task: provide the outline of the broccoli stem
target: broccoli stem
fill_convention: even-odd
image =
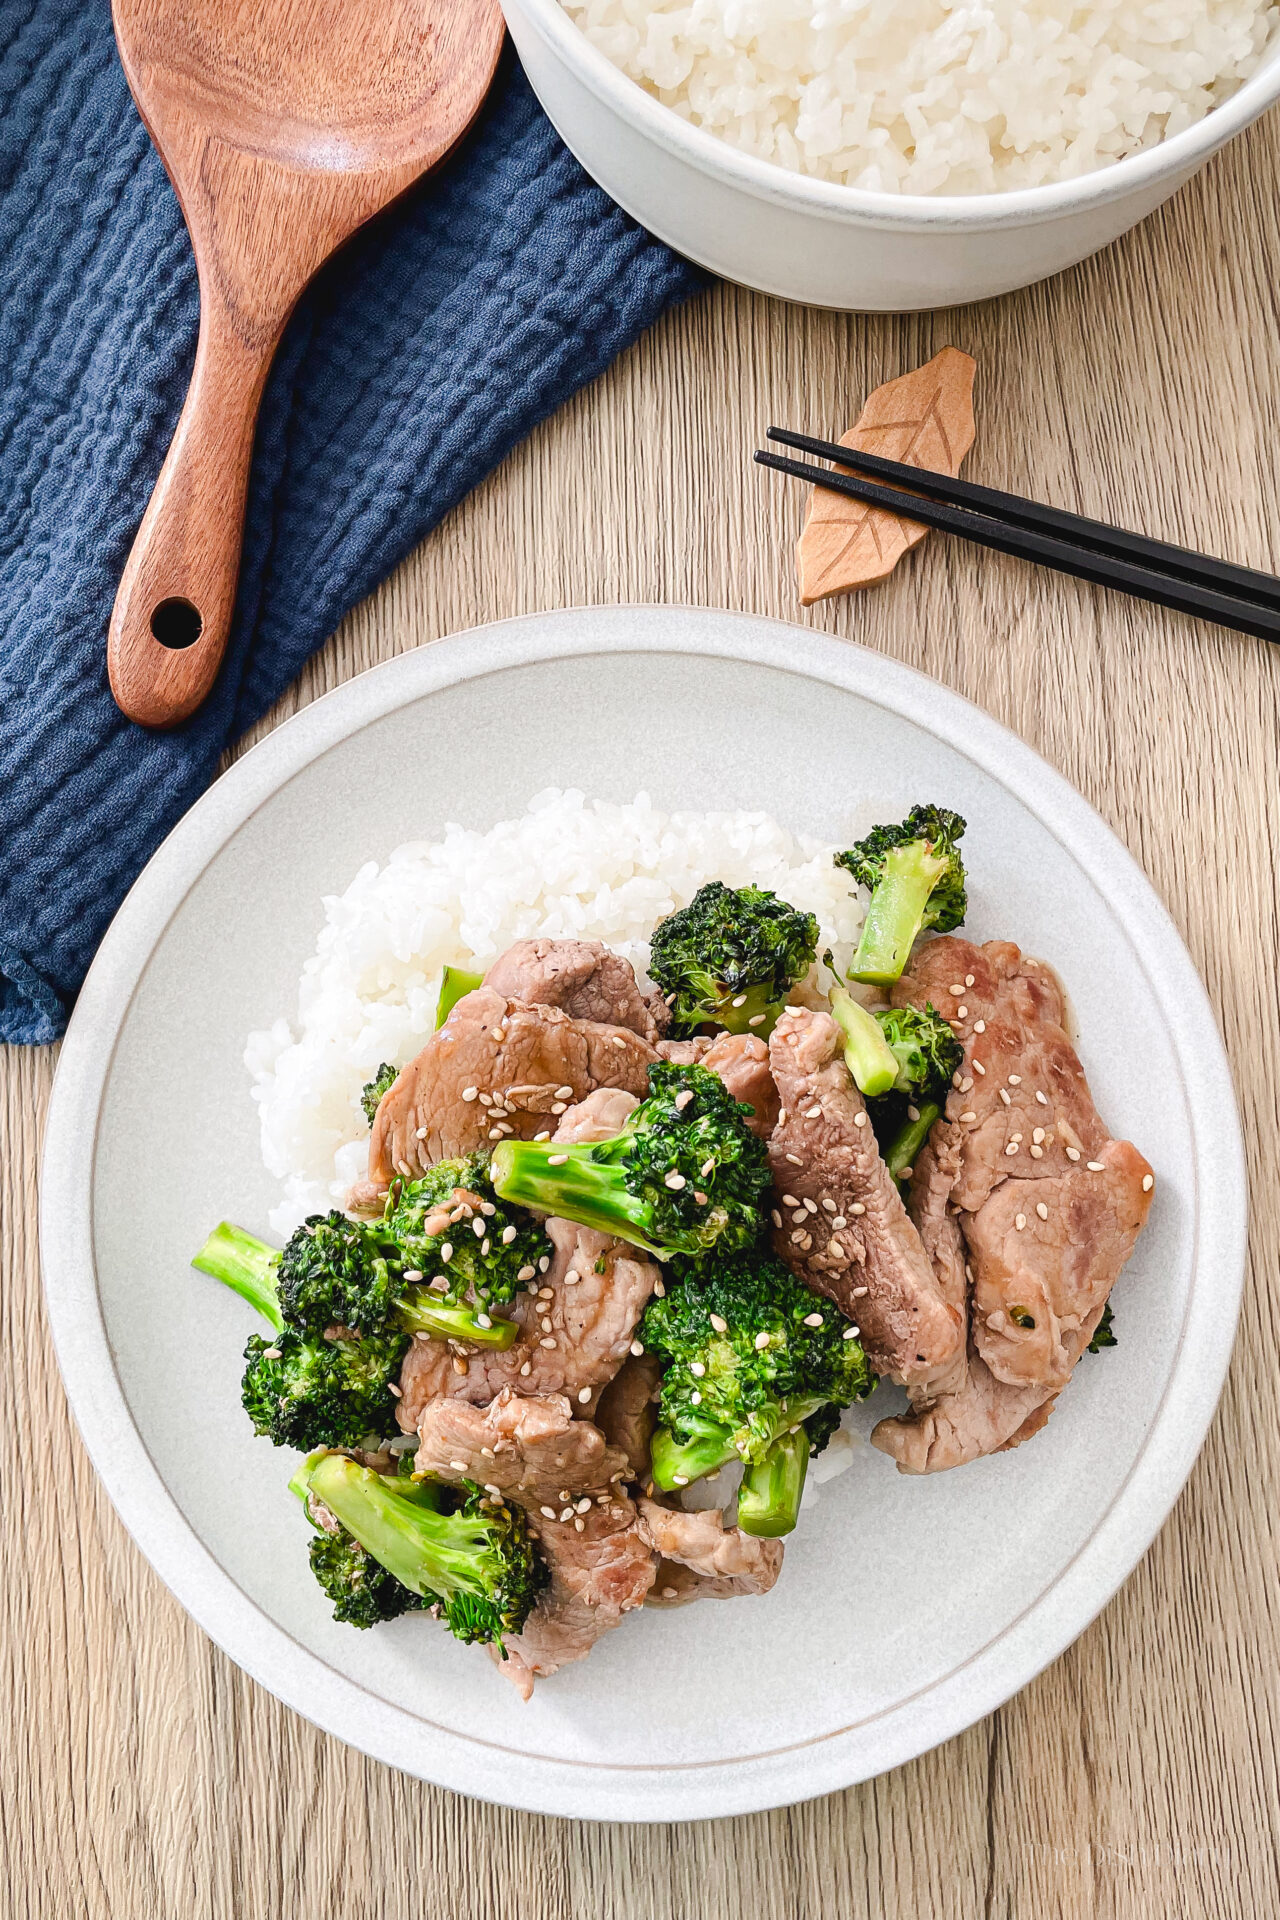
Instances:
[[[892,848],[885,856],[882,875],[874,887],[849,977],[866,984],[891,984],[901,976],[921,928],[932,891],[947,868],[946,860],[932,853],[924,840]]]
[[[651,1477],[658,1490],[669,1491],[715,1472],[726,1463],[741,1457],[730,1429],[708,1420],[702,1430],[688,1439],[680,1439],[664,1426],[656,1428],[651,1445]],[[773,1403],[771,1419],[779,1431],[797,1427],[827,1402],[816,1396],[796,1397],[786,1402]],[[756,1418],[762,1422],[768,1417],[762,1411]]]
[[[393,1480],[361,1467],[342,1453],[326,1453],[294,1476],[323,1502],[358,1543],[412,1593],[445,1597],[459,1593],[486,1594],[482,1560],[487,1548],[485,1522],[438,1512],[429,1496],[423,1499],[416,1483]]]
[[[442,1026],[455,1005],[464,997],[482,986],[484,975],[446,964],[443,970],[437,1005],[435,1025],[437,1030]]]
[[[918,1109],[919,1117],[916,1121],[907,1121],[884,1149],[883,1156],[888,1170],[895,1181],[902,1180],[913,1167],[915,1159],[926,1142],[933,1124],[941,1117],[941,1107],[931,1101]]]
[[[713,1473],[728,1462],[738,1457],[730,1434],[725,1429],[715,1428],[690,1440],[679,1440],[667,1428],[659,1426],[654,1433],[651,1445],[651,1476],[657,1489],[667,1492]]]
[[[501,1199],[610,1234],[655,1253],[663,1253],[646,1235],[651,1210],[645,1201],[628,1192],[621,1169],[594,1159],[595,1145],[504,1141],[495,1149],[491,1163],[492,1188]]]
[[[835,988],[830,995],[831,1011],[845,1038],[844,1059],[857,1087],[866,1097],[876,1097],[891,1091],[898,1077],[899,1061],[886,1041],[883,1030],[874,1016],[843,989]]]
[[[742,1532],[761,1537],[779,1537],[792,1531],[796,1526],[810,1453],[810,1442],[805,1429],[800,1427],[779,1436],[758,1463],[748,1465],[739,1490],[737,1520]]]
[[[424,1289],[414,1289],[399,1299],[396,1306],[396,1319],[408,1332],[425,1331],[435,1338],[456,1340],[504,1352],[513,1345],[519,1332],[517,1324],[511,1320],[491,1317],[468,1305],[451,1305],[435,1301]]]
[[[741,991],[731,991],[720,998],[709,1013],[708,1020],[733,1034],[752,1033],[767,1039],[781,1012],[783,1003],[770,997],[769,983],[757,983]]]
[[[225,1284],[255,1308],[278,1334],[284,1325],[277,1294],[276,1279],[279,1251],[243,1229],[224,1221],[215,1228],[192,1261],[193,1266]]]

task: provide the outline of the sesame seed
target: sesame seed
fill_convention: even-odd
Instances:
[[[1008,1083],[1013,1086],[1018,1086],[1021,1084],[1022,1076],[1011,1072],[1008,1076]]]
[[[544,1130],[536,1133],[533,1137],[534,1143],[545,1143],[551,1139],[551,1134],[550,1130]]]
[[[746,1001],[746,994],[739,994],[732,999],[731,1004],[735,1009],[743,1006]]]
[[[705,1364],[699,1361],[691,1362],[690,1371],[694,1377],[699,1378],[703,1377],[705,1373]]]
[[[1154,1176],[1149,1173],[1143,1177],[1142,1183],[1142,1191],[1147,1192],[1151,1191],[1154,1185]]]
[[[858,1128],[863,1128],[868,1124],[867,1120],[867,1116],[865,1112],[859,1112],[854,1115],[853,1125]]]
[[[494,1325],[492,1320],[487,1314],[477,1314],[476,1319],[477,1326],[484,1329],[490,1329]]]
[[[1025,1214],[1020,1213],[1015,1216],[1015,1230],[1022,1231],[1026,1225],[1026,1218]]]
[[[864,1203],[854,1202],[849,1205],[848,1210],[849,1214],[853,1216],[860,1216],[866,1213],[866,1208]]]
[[[1094,1172],[1099,1172],[1104,1170],[1104,1163],[1096,1161],[1090,1161],[1086,1163],[1087,1170]]]
[[[505,1042],[507,1035],[507,1031],[505,1025],[500,1025],[494,1029],[494,1039],[500,1043]]]
[[[816,1119],[821,1117],[822,1110],[820,1105],[815,1105],[804,1112],[804,1117],[810,1119]]]
[[[816,1312],[804,1317],[803,1324],[810,1327],[821,1327],[824,1323],[821,1313]]]
[[[807,1214],[816,1214],[818,1210],[815,1202],[810,1198],[806,1197],[802,1204]]]
[[[486,1107],[492,1106],[493,1102],[493,1096],[485,1090],[478,1093],[479,1102]]]
[[[1002,1310],[997,1309],[987,1317],[987,1325],[990,1330],[996,1333],[1002,1332],[1006,1324],[1006,1318]]]
[[[833,1231],[838,1231],[843,1229],[847,1223],[844,1215],[836,1215],[832,1217],[830,1224]]]
[[[552,1322],[550,1318],[543,1316],[540,1321],[540,1328],[543,1333],[550,1333],[552,1330]]]
[[[981,1076],[985,1077],[986,1069],[980,1062],[975,1059],[971,1063],[974,1072]],[[968,1090],[962,1085],[962,1091]]]
[[[1078,1162],[1081,1157],[1080,1150],[1068,1145],[1065,1149],[1066,1156],[1073,1162]]]
[[[415,1139],[422,1140],[426,1138],[428,1129],[424,1126],[420,1126],[415,1133]]]
[[[521,1283],[526,1282],[534,1277],[536,1270],[534,1266],[526,1264],[518,1270],[517,1281]]]
[[[550,1166],[559,1166],[567,1163],[568,1157],[567,1153],[557,1155],[549,1156],[547,1164]]]
[[[976,1111],[969,1109],[961,1112],[959,1116],[960,1123],[973,1123],[977,1118]]]
[[[666,1293],[665,1285],[660,1277],[655,1278],[653,1289],[654,1295],[659,1298],[664,1298]]]
[[[722,1317],[712,1312],[709,1316],[711,1326],[716,1332],[722,1334],[727,1331],[727,1323]]]
[[[566,1286],[578,1284],[581,1277],[577,1269],[571,1269],[564,1275],[564,1283]]]
[[[447,1279],[444,1275],[435,1275],[429,1283],[431,1289],[442,1292],[447,1292],[449,1289],[449,1283]]]
[[[551,1336],[549,1337],[544,1337],[538,1342],[541,1348],[549,1350],[554,1349],[556,1345],[555,1337]]]
[[[1037,1144],[1032,1144],[1029,1149],[1030,1156],[1034,1159],[1039,1159],[1043,1157],[1043,1147]]]
[[[1006,1107],[1012,1106],[1011,1097],[1005,1088],[998,1088],[999,1098]]]
[[[700,1405],[702,1401],[702,1397],[701,1392],[695,1389],[690,1393],[690,1403],[694,1405]]]
[[[554,1296],[554,1290],[552,1286],[548,1285],[540,1286],[536,1291],[536,1297],[541,1300],[551,1300]]]
[[[1033,1142],[1038,1145],[1042,1144],[1045,1138],[1045,1129],[1042,1127],[1038,1127],[1033,1130],[1032,1137]]]
[[[1005,1156],[1011,1157],[1017,1154],[1019,1150],[1019,1146],[1016,1141],[1012,1141],[1005,1147]]]
[[[689,1482],[689,1477],[684,1475],[673,1475],[673,1484],[678,1487],[688,1486]]]
[[[770,1217],[775,1228],[780,1229],[783,1223],[781,1214],[777,1207],[771,1210]]]
[[[963,1094],[969,1093],[974,1085],[972,1076],[966,1076],[958,1081],[957,1090]]]
[[[454,1248],[452,1243],[445,1241],[441,1247],[440,1252],[440,1256],[442,1263],[446,1264],[453,1258]]]
[[[767,1017],[765,1013],[760,1013],[749,1018],[747,1025],[753,1028],[763,1024]]]
[[[1046,1095],[1040,1090],[1036,1090],[1035,1095],[1036,1101],[1040,1104],[1047,1107],[1049,1103]]]
[[[590,1386],[583,1386],[579,1391],[577,1397],[579,1404],[586,1404],[591,1399],[592,1390]]]
[[[1048,1220],[1048,1206],[1043,1202],[1038,1202],[1035,1209],[1037,1216],[1042,1220]]]
[[[975,1035],[979,1035],[985,1033],[986,1029],[986,1022],[980,1019],[975,1021],[973,1030]]]
[[[469,1364],[466,1358],[456,1354],[453,1359],[453,1368],[456,1373],[462,1376],[466,1376],[469,1371]]]
[[[860,1327],[851,1325],[844,1330],[842,1335],[842,1339],[847,1341],[855,1338],[860,1334]]]
[[[789,1208],[794,1208],[800,1204],[796,1196],[785,1192],[782,1196],[782,1201],[783,1205]]]
[[[450,1461],[449,1464],[451,1470],[465,1473],[467,1470],[467,1462],[455,1459]]]
[[[559,1519],[561,1523],[565,1523],[569,1521],[573,1518],[573,1509],[572,1505],[568,1505],[560,1512]]]
[[[422,1274],[421,1270],[413,1269],[407,1269],[404,1274],[404,1279],[407,1284],[416,1284],[422,1280]]]
[[[483,1218],[478,1219],[473,1219],[471,1223],[473,1231],[477,1238],[483,1239],[485,1235],[485,1227]]]
[[[282,1356],[282,1351],[277,1347],[272,1347],[264,1350],[262,1357],[271,1360],[279,1360]]]
[[[636,1357],[642,1356],[644,1352],[644,1348],[643,1343],[638,1339],[631,1341],[630,1350],[631,1354]]]
[[[539,1272],[546,1273],[549,1269],[551,1263],[550,1256],[545,1255],[540,1257],[537,1264]]]
[[[964,975],[964,983],[966,987],[972,987],[975,981],[975,976],[971,973]]]
[[[861,1286],[852,1290],[852,1298],[858,1298],[865,1297],[869,1290],[866,1286]]]
[[[672,1600],[677,1598],[678,1591],[676,1587],[672,1586],[666,1586],[661,1590],[663,1599]]]
[[[517,1230],[513,1225],[508,1225],[503,1231],[501,1237],[501,1241],[504,1246],[510,1245],[515,1239],[517,1235]]]
[[[680,1191],[684,1189],[687,1183],[685,1177],[677,1172],[671,1171],[664,1178],[664,1186],[673,1191]]]
[[[757,1351],[762,1351],[768,1347],[770,1343],[770,1337],[767,1332],[761,1331],[755,1336],[754,1345]]]
[[[900,1180],[910,1180],[914,1174],[914,1166],[907,1166],[901,1170],[897,1177]]]
[[[609,1043],[619,1048],[625,1048],[627,1044],[625,1040],[619,1035],[609,1035]]]
[[[478,1094],[478,1089],[474,1086],[469,1086],[462,1091],[462,1096],[463,1101],[468,1103],[476,1101]]]
[[[787,1111],[784,1106],[779,1109],[779,1124],[785,1124],[787,1119]]]
[[[909,1104],[907,1108],[907,1118],[912,1122],[918,1122],[920,1118],[920,1111],[915,1105]]]
[[[552,1104],[550,1111],[554,1115],[562,1115],[567,1109],[567,1103],[561,1101],[557,1101]]]
[[[531,1371],[531,1361],[526,1361],[520,1366],[519,1373],[521,1377],[527,1377]]]
[[[554,1520],[556,1517],[555,1509],[545,1505],[540,1508],[540,1512],[543,1517]]]
[[[569,1085],[563,1085],[556,1089],[555,1096],[558,1099],[567,1100],[573,1097],[574,1089]]]
[[[676,1095],[674,1104],[677,1111],[682,1111],[692,1100],[694,1096],[692,1090],[686,1088]]]
[[[576,1511],[580,1514],[585,1514],[590,1511],[591,1503],[591,1497],[587,1496],[580,1499],[576,1502]]]
[[[964,989],[962,985],[958,983],[954,983],[949,987],[948,991],[954,996],[958,998],[962,996]]]
[[[581,1533],[585,1530],[585,1521],[580,1518],[575,1518],[573,1524],[576,1532]]]
[[[957,1019],[962,1020],[968,1017],[968,1010],[967,1006],[962,1004],[957,1009]]]
[[[787,1153],[785,1157],[788,1163],[797,1166],[804,1164],[800,1157],[792,1153]]]
[[[695,1189],[693,1196],[696,1204],[700,1206],[705,1206],[708,1202],[708,1196],[705,1192]]]
[[[790,1240],[793,1245],[801,1245],[806,1237],[805,1233],[801,1230],[794,1230],[790,1236]]]

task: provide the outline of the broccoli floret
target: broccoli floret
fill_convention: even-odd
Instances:
[[[814,916],[795,909],[772,893],[755,887],[734,889],[714,881],[702,887],[688,907],[678,910],[660,923],[652,936],[649,972],[671,1004],[673,1033],[687,1035],[706,1025],[768,1036],[792,985],[808,972],[816,953],[818,926]]]
[[[835,857],[872,896],[849,974],[858,981],[885,984],[898,980],[906,965],[915,940],[923,930],[950,931],[962,923],[967,906],[965,868],[957,845],[967,826],[960,814],[932,806],[916,806],[901,824],[878,826],[852,849]]]
[[[715,1074],[697,1065],[682,1067],[663,1062],[649,1068],[649,1095],[628,1117],[620,1134],[602,1142],[567,1145],[505,1141],[496,1148],[491,1165],[494,1190],[500,1197],[611,1234],[665,1258],[676,1253],[697,1254],[715,1246],[726,1251],[751,1245],[761,1233],[761,1211],[770,1182],[766,1148],[746,1123],[752,1109],[735,1101]]]
[[[963,1047],[945,1018],[930,1004],[923,1010],[908,1006],[877,1013],[875,1017],[899,1069],[892,1088],[915,1098],[943,1098],[963,1060]]]
[[[458,1306],[468,1299],[483,1308],[508,1303],[520,1289],[534,1283],[539,1262],[552,1254],[543,1225],[520,1208],[505,1205],[494,1192],[488,1154],[478,1152],[466,1158],[438,1163],[418,1180],[393,1186],[381,1226],[399,1248],[406,1267],[431,1279],[444,1278],[449,1285],[433,1289],[434,1305]]]
[[[384,1062],[379,1066],[373,1079],[364,1086],[360,1098],[360,1104],[370,1127],[372,1127],[378,1107],[384,1095],[398,1077],[399,1071],[395,1066]]]
[[[1086,1352],[1097,1353],[1107,1348],[1114,1347],[1118,1344],[1113,1329],[1113,1316],[1109,1300],[1105,1307]]]
[[[735,1256],[679,1263],[662,1298],[652,1299],[641,1322],[640,1340],[665,1363],[659,1402],[660,1424],[651,1447],[654,1482],[665,1491],[713,1471],[735,1456],[763,1472],[741,1523],[748,1531],[765,1518],[781,1532],[793,1525],[808,1455],[827,1443],[841,1409],[870,1392],[875,1382],[851,1323],[828,1300],[809,1291],[770,1251],[759,1249]],[[784,1450],[790,1463],[782,1474],[783,1453],[769,1460],[779,1438],[807,1425],[806,1447]],[[760,1489],[772,1484],[777,1497],[764,1501]],[[795,1503],[780,1497],[787,1487],[794,1491]]]
[[[812,1447],[805,1424],[780,1435],[759,1461],[747,1465],[738,1492],[737,1523],[742,1532],[764,1537],[779,1537],[792,1531],[796,1525]]]
[[[899,1069],[898,1058],[890,1047],[877,1016],[865,1008],[843,989],[835,988],[830,995],[831,1011],[844,1036],[844,1060],[856,1085],[867,1098],[885,1095],[894,1087]]]
[[[314,1577],[332,1603],[334,1620],[365,1629],[410,1611],[423,1610],[431,1603],[404,1586],[343,1530],[336,1534],[321,1530],[310,1543],[309,1558]]]
[[[252,1335],[246,1347],[241,1399],[256,1432],[278,1445],[306,1449],[322,1445],[356,1446],[368,1437],[395,1430],[394,1401],[389,1390],[398,1375],[410,1338],[398,1330],[361,1338],[348,1337],[333,1339],[287,1326],[268,1339]]]
[[[458,1640],[503,1646],[504,1634],[520,1632],[547,1574],[535,1552],[523,1512],[490,1499],[479,1486],[466,1480],[456,1491],[370,1471],[340,1453],[319,1452],[306,1461],[290,1485],[321,1504],[394,1586],[386,1588],[338,1546],[312,1545],[312,1566],[327,1594],[335,1601],[335,1616],[361,1626],[420,1605],[435,1612]],[[325,1534],[322,1539],[342,1543],[344,1535]],[[404,1604],[397,1604],[396,1585],[405,1591]]]

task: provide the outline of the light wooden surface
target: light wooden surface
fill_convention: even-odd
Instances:
[[[933,538],[875,593],[799,614],[789,555],[802,515],[800,492],[749,467],[747,454],[771,419],[827,433],[852,421],[867,389],[954,341],[978,360],[976,476],[1274,569],[1280,378],[1280,119],[1247,138],[1167,210],[1101,258],[1047,287],[986,306],[932,317],[869,320],[809,313],[722,288],[669,320],[510,459],[335,636],[275,718],[386,656],[493,617],[588,600],[696,601],[797,618],[913,663],[972,697],[1031,742],[1083,790],[1144,863],[1183,932],[1219,1012],[1238,1078],[1254,1191],[1251,1269],[1232,1375],[1203,1456],[1169,1523],[1128,1585],[1061,1661],[990,1719],[916,1764],[832,1798],[756,1818],[656,1829],[577,1825],[487,1808],[399,1776],[310,1729],[232,1667],[182,1614],[122,1532],[70,1428],[42,1317],[34,1237],[37,1149],[54,1055],[11,1049],[0,1105],[0,1314],[7,1449],[0,1459],[0,1912],[17,1915],[422,1920],[955,1920],[1097,1915],[1154,1920],[1280,1912],[1277,1762],[1280,1266],[1277,849],[1280,845],[1280,652]]]

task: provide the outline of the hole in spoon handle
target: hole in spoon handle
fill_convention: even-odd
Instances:
[[[180,724],[199,708],[214,684],[225,650],[234,608],[249,469],[257,410],[274,340],[245,342],[224,314],[204,308],[190,392],[121,579],[108,634],[108,668],[112,692],[123,713],[141,725],[160,729]]]

